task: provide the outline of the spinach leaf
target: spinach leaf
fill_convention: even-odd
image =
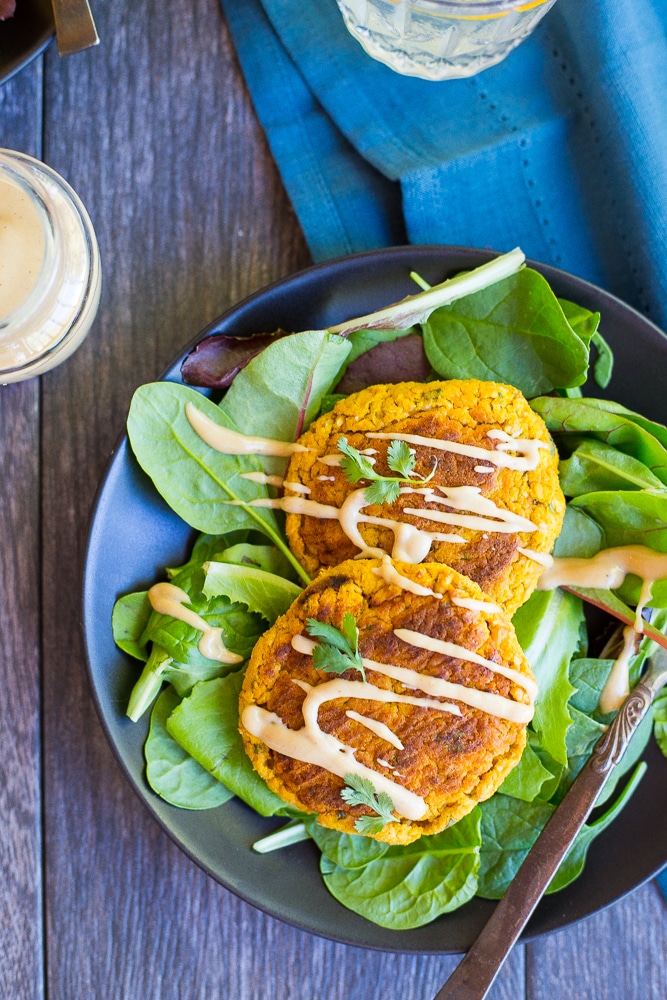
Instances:
[[[333,865],[348,869],[360,868],[384,856],[389,848],[388,844],[374,839],[370,837],[357,834],[348,834],[323,827],[318,823],[316,817],[311,817],[306,822],[308,832],[322,853]]]
[[[199,683],[172,713],[167,720],[167,730],[188,753],[236,795],[262,816],[283,815],[304,815],[288,806],[271,790],[257,773],[245,752],[239,731],[238,702],[243,676],[240,671],[223,677]]]
[[[164,800],[177,807],[195,810],[202,810],[216,807],[232,798],[232,793],[218,781],[185,751],[167,731],[166,720],[181,700],[170,686],[157,699],[152,710],[149,731],[145,746],[145,756],[147,764],[146,774],[150,787]]]
[[[584,439],[568,459],[559,463],[559,474],[561,487],[566,496],[572,497],[591,492],[620,490],[663,489],[663,484],[643,463],[611,446],[595,439]]]
[[[542,416],[549,430],[558,435],[580,434],[585,433],[638,460],[648,467],[663,484],[667,484],[667,430],[660,425],[647,420],[617,404],[612,404],[608,401],[584,397],[577,399],[545,396],[529,400],[531,407]]]
[[[189,423],[185,411],[186,404],[190,402],[218,424],[237,429],[209,399],[194,390],[174,383],[160,382],[141,386],[134,394],[128,418],[128,434],[135,456],[171,508],[190,525],[202,531],[217,534],[239,529],[255,529],[269,535],[277,529],[272,511],[228,505],[225,501],[239,499],[245,501],[268,495],[266,487],[241,478],[242,473],[262,470],[259,460],[251,456],[228,456],[215,451],[199,437]]]
[[[116,601],[112,614],[112,627],[114,640],[120,648],[134,658],[144,661],[148,660],[149,652],[144,636],[144,632],[152,611],[147,592],[143,591],[124,595]]]
[[[592,339],[598,331],[600,320],[600,313],[591,311],[580,305],[559,297],[558,301],[568,322],[572,328],[586,345],[590,345]]]
[[[472,296],[457,300],[454,304],[437,309],[423,325],[424,345],[427,357],[436,372],[444,378],[475,378],[513,384],[529,397],[549,392],[555,388],[581,385],[585,381],[588,363],[588,347],[572,328],[550,286],[538,272],[527,268]]]
[[[246,433],[286,441],[295,441],[307,428],[319,411],[322,397],[330,391],[351,350],[351,345],[345,338],[328,334],[324,331],[312,331],[296,334],[274,342],[252,360],[235,378],[221,404],[221,411]]]
[[[667,690],[663,689],[656,698],[654,704],[654,731],[656,740],[664,756],[667,756]]]
[[[603,546],[603,531],[596,522],[572,504],[567,504],[562,528],[553,550],[554,556],[563,557],[590,557],[596,554]]]
[[[382,856],[362,866],[348,869],[334,864],[326,855],[322,856],[321,869],[326,887],[343,905],[380,926],[401,930],[422,926],[442,914],[455,909],[472,898],[476,890],[480,847],[480,815],[477,807],[473,812],[441,833],[423,837],[409,845],[389,847]]]
[[[554,806],[543,802],[526,803],[498,792],[489,799],[481,804],[482,819],[481,824],[482,841],[481,845],[479,879],[477,894],[485,898],[497,899],[502,897],[529,851],[554,811]]]
[[[551,894],[564,888],[577,878],[582,872],[590,845],[597,836],[601,833],[615,820],[627,803],[645,772],[647,765],[643,763],[638,765],[626,786],[614,804],[601,816],[590,824],[584,824],[570,850],[562,862],[547,888],[546,893]]]
[[[515,612],[513,622],[519,642],[537,679],[539,691],[532,725],[540,740],[541,745],[558,763],[565,764],[567,760],[566,736],[571,720],[567,703],[574,690],[568,676],[569,663],[579,644],[580,630],[584,618],[581,600],[561,590],[535,591],[528,601]]]
[[[272,625],[280,615],[285,613],[302,591],[298,585],[273,574],[247,565],[237,565],[220,562],[209,562],[206,567],[206,576],[203,589],[206,597],[210,600],[222,595],[229,600],[246,605],[250,611],[258,613]]]

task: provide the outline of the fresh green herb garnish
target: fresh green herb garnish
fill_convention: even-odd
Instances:
[[[343,454],[341,467],[349,482],[354,483],[364,480],[369,480],[371,485],[366,488],[366,499],[369,504],[392,503],[398,498],[401,486],[406,485],[414,486],[416,482],[423,484],[428,483],[435,473],[437,462],[428,476],[422,477],[413,472],[416,462],[414,454],[404,441],[392,440],[387,451],[387,461],[389,466],[398,476],[384,476],[376,472],[371,461],[357,449],[350,445],[345,437],[340,437],[337,447]]]
[[[359,633],[354,616],[347,611],[343,617],[341,629],[313,618],[307,618],[307,630],[312,637],[320,640],[313,650],[313,661],[316,669],[338,674],[342,674],[349,669],[356,669],[361,673],[365,683],[366,679],[362,658],[358,646]]]
[[[345,776],[346,787],[341,790],[341,796],[348,805],[362,805],[368,807],[379,815],[373,816],[363,816],[358,818],[355,823],[355,829],[359,834],[373,835],[378,833],[389,823],[395,820],[393,813],[394,803],[386,792],[377,792],[372,782],[368,779],[350,773]]]

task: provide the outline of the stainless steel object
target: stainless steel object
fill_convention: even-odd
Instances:
[[[593,807],[595,801],[611,770],[621,759],[632,736],[646,714],[656,694],[667,681],[667,650],[661,646],[652,657],[647,671],[624,702],[613,722],[597,743],[588,761],[568,791],[519,869],[514,879],[489,920],[457,968],[433,1000],[483,1000],[507,957]]]
[[[99,38],[90,8],[88,0],[52,0],[56,32],[58,51],[61,56],[71,54],[98,44]]]

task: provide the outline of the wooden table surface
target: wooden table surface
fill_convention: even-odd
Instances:
[[[253,111],[217,0],[117,0],[93,4],[102,44],[93,50],[60,60],[54,46],[0,88],[0,145],[35,155],[57,169],[77,190],[90,212],[100,242],[104,277],[100,314],[87,341],[67,363],[39,379],[0,388],[0,602],[0,729],[3,749],[0,765],[0,934],[0,997],[15,1000],[86,1000],[90,998],[184,1000],[430,1000],[459,959],[449,956],[416,957],[347,947],[298,931],[254,909],[211,880],[167,838],[126,783],[100,728],[89,692],[81,633],[81,575],[89,510],[136,385],[154,378],[185,343],[223,310],[268,282],[310,264],[308,251]],[[516,948],[492,992],[494,999],[645,1000],[667,997],[667,906],[652,882],[601,914],[530,945]]]

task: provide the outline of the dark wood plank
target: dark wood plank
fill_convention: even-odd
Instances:
[[[630,1000],[636,998],[659,1000],[667,994],[665,983],[665,956],[667,952],[667,905],[653,882],[642,887],[612,907],[568,929],[531,946],[527,964],[530,1000],[551,1000],[555,997],[568,996],[577,1000]]]
[[[0,631],[0,730],[3,734],[3,750],[0,768],[0,850],[1,866],[0,922],[3,944],[0,954],[0,992],[17,1000],[27,1000],[43,996],[42,852],[40,767],[40,693],[39,460],[39,385],[34,381],[0,387],[0,468],[3,474],[0,500],[0,601],[2,620]],[[40,154],[42,65],[40,59],[0,88],[0,144],[35,156]]]

